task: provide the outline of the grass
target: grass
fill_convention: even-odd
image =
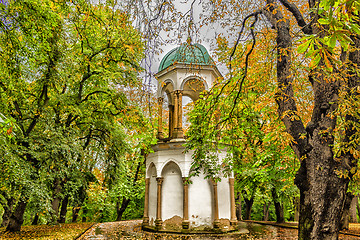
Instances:
[[[0,228],[0,239],[25,239],[23,240],[32,239],[39,239],[43,240],[48,239],[56,240],[57,239],[62,240],[69,239],[74,239],[76,238],[91,226],[94,224],[92,223],[65,223],[67,224],[49,225],[25,226],[23,226],[19,232],[13,233],[5,232],[5,228]]]

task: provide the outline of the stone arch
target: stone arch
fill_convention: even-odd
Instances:
[[[159,95],[159,99],[162,105],[158,107],[161,115],[161,131],[159,128],[159,132],[161,132],[161,137],[160,135],[157,137],[162,138],[169,138],[171,137],[174,130],[174,91],[175,85],[172,79],[166,79],[165,81],[161,82],[158,88],[159,88],[158,95]],[[166,125],[162,125],[164,120],[165,124]],[[163,127],[165,127],[165,128],[163,132]]]
[[[173,104],[173,92],[175,89],[175,85],[172,79],[167,79],[159,84],[161,84],[161,86],[159,86],[160,91],[158,93],[158,97],[163,97],[164,94],[166,94],[169,100],[169,104]]]
[[[184,79],[181,84],[180,89],[183,90],[184,88],[185,83],[190,80],[196,79],[201,81],[204,84],[205,90],[209,90],[208,84],[207,83],[202,77],[194,75],[190,76],[189,76]]]
[[[169,158],[171,159],[168,159],[164,162],[159,170],[160,176],[164,175],[163,174],[163,173],[165,166],[172,162],[177,166],[180,172],[182,178],[184,175],[179,163],[175,159]]]
[[[169,160],[162,169],[161,174],[163,178],[162,189],[162,207],[161,211],[163,220],[169,219],[177,216],[181,218],[183,217],[183,183],[182,179],[181,170],[178,164],[174,160]]]
[[[156,178],[158,174],[157,175],[157,171],[156,166],[152,161],[147,168],[146,171],[146,178],[150,178],[152,173],[151,171],[153,166],[154,169],[155,167],[155,171],[156,175],[155,178]]]
[[[209,89],[207,84],[206,81],[202,78],[198,76],[189,76],[183,80],[181,85],[180,88],[182,91],[184,96],[187,96],[191,98],[194,102],[199,98],[199,94],[205,90],[207,90]]]

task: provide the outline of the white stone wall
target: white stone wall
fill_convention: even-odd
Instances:
[[[189,218],[191,227],[198,227],[204,225],[211,227],[214,218],[213,213],[214,206],[213,199],[212,182],[208,179],[204,179],[204,175],[203,174],[192,178],[192,184],[189,185]]]

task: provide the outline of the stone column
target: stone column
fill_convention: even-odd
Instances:
[[[183,113],[182,104],[182,90],[179,90],[175,91],[175,93],[177,95],[178,101],[178,125],[177,127],[178,137],[181,138],[183,137],[182,118],[182,111]]]
[[[149,190],[150,178],[146,178],[145,181],[145,195],[144,210],[144,214],[143,221],[142,225],[144,226],[148,226],[149,224],[149,218],[148,213],[149,209],[148,205],[149,207]]]
[[[189,229],[189,218],[188,201],[188,185],[187,178],[184,177],[182,178],[183,182],[183,217],[182,228],[185,229]]]
[[[179,108],[178,103],[178,94],[176,94],[177,91],[175,90],[173,95],[174,97],[174,104],[173,121],[174,130],[173,132],[174,138],[177,138],[178,132],[177,134],[178,126],[178,111],[179,113],[178,106]]]
[[[174,117],[173,115],[174,123],[174,138],[181,138],[183,137],[182,122],[182,91],[180,90],[175,90],[174,93]]]
[[[162,187],[163,177],[158,177],[156,178],[157,182],[157,210],[155,224],[157,230],[161,229],[162,227],[161,209],[161,200],[162,202],[161,195],[161,191]]]
[[[169,138],[173,138],[174,136],[173,137],[174,133],[174,123],[173,119],[174,113],[174,105],[170,105],[168,106],[169,108]]]
[[[162,122],[163,118],[162,120],[163,112],[163,99],[164,101],[163,97],[159,97],[158,100],[158,112],[159,116],[158,123],[158,133],[157,137],[158,139],[162,139],[164,137],[163,134]]]
[[[214,193],[213,197],[214,203],[214,220],[213,224],[215,229],[219,228],[220,226],[219,214],[218,201],[217,184],[217,182],[213,179],[212,178],[213,189],[213,193]]]
[[[232,226],[236,226],[237,225],[236,210],[235,202],[234,189],[234,178],[229,178],[230,195],[231,205],[231,216],[230,223]]]

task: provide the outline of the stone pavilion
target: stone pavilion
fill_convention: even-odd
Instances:
[[[201,92],[209,89],[221,74],[204,46],[200,44],[193,44],[187,42],[172,50],[165,55],[160,64],[158,72],[155,76],[158,81],[158,93],[157,91],[159,116],[158,133],[158,142],[153,148],[154,152],[148,155],[146,161],[146,181],[143,225],[144,229],[159,231],[203,231],[209,230],[228,231],[234,229],[237,224],[235,210],[234,187],[234,177],[222,177],[220,182],[215,182],[210,179],[205,179],[203,175],[191,178],[191,185],[186,180],[191,170],[192,156],[193,152],[184,153],[184,146],[185,141],[183,129],[183,111],[182,102],[183,96],[190,97],[195,103]],[[168,121],[167,126],[162,126],[166,113]],[[225,149],[219,156],[220,161],[226,154]]]

